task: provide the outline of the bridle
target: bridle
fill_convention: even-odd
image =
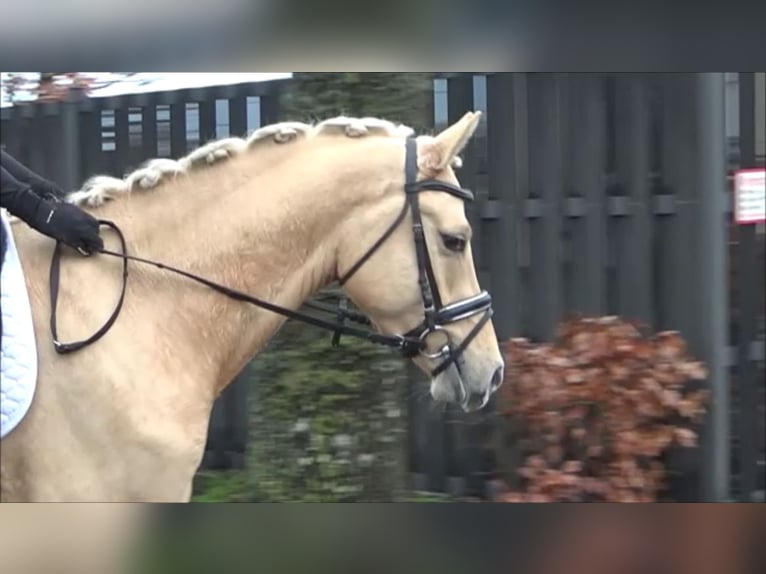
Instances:
[[[407,342],[405,353],[411,357],[420,354],[430,360],[443,360],[431,372],[431,376],[437,376],[453,364],[460,370],[460,360],[464,351],[493,315],[492,300],[488,292],[482,291],[477,295],[445,305],[440,294],[428,251],[421,215],[419,194],[424,191],[439,191],[448,193],[465,201],[473,201],[474,197],[470,191],[438,180],[418,180],[416,139],[409,137],[406,142],[405,177],[405,192],[406,200],[398,216],[382,235],[338,281],[342,287],[394,232],[410,211],[412,215],[412,228],[418,268],[418,279],[424,310],[424,319],[417,327],[402,335],[402,339]],[[445,326],[471,317],[481,313],[482,317],[459,345],[454,347]],[[435,332],[444,332],[448,341],[435,352],[427,352],[426,339]]]
[[[409,211],[412,215],[412,228],[417,260],[418,278],[424,310],[424,319],[418,326],[403,334],[388,335],[348,325],[345,320],[364,325],[370,325],[369,319],[362,314],[347,309],[347,301],[342,299],[334,322],[282,307],[211,281],[183,270],[154,261],[129,255],[125,238],[118,226],[111,221],[99,220],[100,224],[111,228],[117,235],[121,245],[121,253],[103,249],[100,253],[123,259],[123,279],[121,293],[113,313],[101,328],[85,340],[69,343],[58,341],[56,316],[60,271],[61,243],[57,242],[51,261],[50,274],[51,313],[50,326],[55,350],[61,354],[71,353],[97,341],[111,328],[120,313],[125,296],[128,274],[128,261],[136,261],[178,274],[204,285],[235,300],[242,301],[293,319],[334,332],[333,344],[337,345],[342,334],[398,349],[409,359],[419,355],[433,361],[440,361],[430,374],[435,377],[454,364],[460,374],[462,368],[464,351],[493,315],[491,295],[483,290],[478,294],[445,305],[441,297],[430,260],[420,210],[419,194],[424,191],[438,191],[448,193],[465,201],[473,201],[474,197],[470,191],[445,182],[431,179],[417,180],[417,141],[411,137],[406,139],[405,174],[405,202],[398,216],[382,235],[338,280],[341,286],[345,285],[402,223]],[[445,326],[481,314],[480,318],[460,344],[454,344]],[[428,349],[428,337],[438,333],[445,335],[445,341],[435,352]],[[460,376],[461,403],[467,401],[467,393]],[[325,306],[307,302],[308,307],[328,311]]]

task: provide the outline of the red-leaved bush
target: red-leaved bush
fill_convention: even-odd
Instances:
[[[535,345],[524,339],[513,339],[504,344],[507,364],[506,378],[498,401],[500,413],[515,430],[514,442],[523,462],[512,482],[516,487],[498,497],[504,501],[595,501],[626,502],[653,501],[664,485],[666,472],[661,457],[672,446],[695,447],[698,436],[693,429],[704,414],[708,393],[693,382],[707,378],[704,366],[689,356],[685,343],[677,332],[664,332],[646,338],[637,327],[615,317],[572,319],[560,326],[556,343]]]

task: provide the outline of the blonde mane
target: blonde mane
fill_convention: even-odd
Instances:
[[[163,158],[150,159],[137,169],[121,178],[103,175],[97,175],[86,180],[81,189],[68,194],[67,201],[82,206],[97,207],[108,201],[135,191],[156,189],[163,183],[181,176],[187,176],[200,169],[252,151],[264,145],[283,145],[299,139],[333,136],[356,138],[368,136],[397,137],[409,137],[415,133],[411,127],[376,118],[355,118],[340,116],[314,124],[298,122],[283,122],[262,127],[253,131],[247,138],[228,137],[206,143],[178,160]],[[452,166],[461,167],[460,159],[456,158]]]

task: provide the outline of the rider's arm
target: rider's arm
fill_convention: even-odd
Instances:
[[[99,234],[99,224],[97,220],[76,206],[68,203],[47,201],[33,192],[30,184],[19,181],[2,165],[0,169],[0,207],[6,208],[9,212],[43,234],[76,248],[81,248],[89,252],[103,249],[103,242]]]
[[[12,177],[22,183],[28,184],[34,193],[46,199],[63,199],[65,194],[57,185],[24,166],[4,150],[0,149],[0,166]]]
[[[17,180],[3,164],[0,168],[0,207],[6,208],[10,213],[31,224],[38,219],[37,213],[42,203],[42,199],[33,193],[29,184]]]

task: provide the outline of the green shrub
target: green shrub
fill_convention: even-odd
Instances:
[[[406,419],[404,409],[405,367],[401,358],[390,351],[357,340],[343,339],[341,349],[331,349],[329,334],[302,325],[288,324],[253,364],[251,398],[251,438],[247,458],[254,499],[266,501],[318,501],[393,500],[404,487],[405,465]]]

